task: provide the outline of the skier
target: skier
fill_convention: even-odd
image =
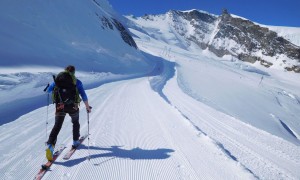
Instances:
[[[79,96],[79,93],[85,105],[87,112],[90,113],[92,108],[89,105],[87,96],[83,87],[82,82],[75,77],[75,66],[70,65],[65,68],[65,71],[58,74],[56,78],[54,77],[54,81],[49,87],[47,91],[48,93],[52,93],[52,98],[56,105],[55,119],[55,123],[53,128],[50,134],[47,142],[46,157],[49,161],[53,161],[53,155],[54,149],[57,139],[57,137],[60,131],[66,115],[67,113],[71,117],[73,125],[73,146],[77,147],[79,144],[80,131],[79,116],[79,104],[81,100]]]

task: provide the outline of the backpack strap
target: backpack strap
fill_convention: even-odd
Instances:
[[[79,103],[78,104],[81,102],[81,98],[79,96],[79,92],[77,86],[77,79],[73,73],[66,71],[65,72],[69,73],[72,78],[73,82],[74,86],[75,84],[76,92],[75,103]]]
[[[59,90],[57,90],[57,93],[59,97],[60,102],[59,103],[63,102],[60,94]],[[53,75],[53,79],[56,85],[56,79],[55,75]],[[56,99],[55,98],[54,96],[55,96],[53,92],[52,95],[52,99]],[[57,86],[55,88],[59,89]],[[58,103],[57,101],[56,103]]]

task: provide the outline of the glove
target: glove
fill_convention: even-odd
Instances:
[[[90,113],[92,108],[91,106],[88,106],[86,107],[87,113]]]

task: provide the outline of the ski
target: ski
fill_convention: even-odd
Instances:
[[[74,153],[76,150],[82,143],[86,138],[88,135],[84,135],[86,136],[82,136],[79,140],[79,142],[80,142],[78,146],[76,146],[76,147],[72,145],[71,149],[67,152],[63,158],[65,160],[71,159],[70,158]]]
[[[51,166],[58,157],[66,147],[64,146],[61,147],[55,152],[53,156],[53,160],[51,161],[46,162],[48,163],[43,164],[40,170],[36,176],[35,175],[35,180],[39,180],[42,179],[42,178],[47,171],[48,170],[49,170]]]

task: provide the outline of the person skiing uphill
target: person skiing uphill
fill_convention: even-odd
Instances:
[[[52,93],[52,98],[56,108],[55,117],[55,123],[50,134],[47,142],[46,157],[49,161],[52,161],[53,157],[54,148],[57,140],[57,137],[60,131],[66,115],[67,113],[71,117],[73,125],[73,146],[78,146],[79,142],[80,133],[79,114],[79,105],[81,100],[79,96],[80,95],[86,107],[87,112],[90,113],[92,108],[89,105],[87,96],[83,87],[82,82],[75,77],[75,66],[70,65],[65,68],[65,71],[59,73],[56,78],[53,76],[54,81],[49,87],[47,91],[48,93]]]

